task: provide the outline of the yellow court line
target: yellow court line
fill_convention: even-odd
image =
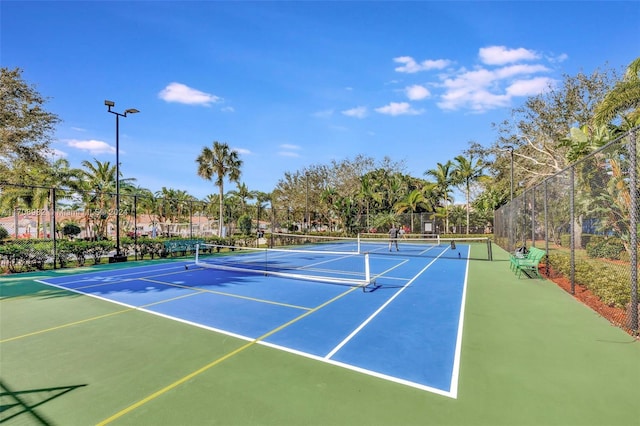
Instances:
[[[25,334],[2,340],[0,340],[0,343],[4,343],[36,335],[41,334],[84,323],[131,311],[141,309],[160,304],[202,293],[200,291],[167,299],[135,307],[125,309],[106,314],[101,315],[57,326]]]
[[[138,308],[128,308],[126,309],[85,319],[45,329],[6,339],[0,341],[0,343],[4,343],[19,339],[52,331],[84,323],[103,318],[119,314],[137,309]]]
[[[284,324],[251,341],[229,353],[196,370],[133,404],[118,412],[106,419],[98,423],[97,426],[104,426],[160,396],[215,366],[263,340],[289,326],[330,304],[336,301],[360,287],[353,287],[342,293],[314,308],[304,313]]]
[[[263,303],[303,310],[311,310],[312,308],[278,302],[268,300],[264,299],[260,299],[247,296],[237,295],[229,293],[206,289],[199,287],[194,287],[173,283],[169,283],[161,281],[154,280],[146,278],[139,278],[139,280],[171,286],[187,289],[196,290],[203,292],[226,296],[236,298]]]

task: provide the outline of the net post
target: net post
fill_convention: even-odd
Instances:
[[[367,251],[364,256],[365,266],[365,285],[367,285],[371,282],[370,271],[369,254]]]
[[[198,264],[199,256],[199,249],[200,245],[198,242],[195,247],[195,263]]]
[[[361,253],[361,237],[360,233],[358,233],[357,238],[357,253]]]

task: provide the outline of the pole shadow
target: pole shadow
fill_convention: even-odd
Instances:
[[[41,414],[37,412],[36,408],[52,400],[62,396],[78,388],[87,386],[87,384],[74,385],[15,391],[10,388],[1,378],[0,381],[0,423],[4,423],[19,416],[24,416],[26,422],[28,416],[34,424],[45,426],[51,426],[54,424]],[[31,396],[38,393],[45,394],[37,399],[37,402],[31,403],[25,400],[24,396]]]

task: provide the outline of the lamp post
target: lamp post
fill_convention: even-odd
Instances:
[[[305,194],[305,234],[309,232],[309,206],[308,208],[309,202],[309,176],[308,172],[305,172],[306,196]]]
[[[116,188],[116,255],[110,259],[110,262],[122,262],[127,260],[127,256],[121,253],[120,242],[120,200],[119,167],[119,117],[125,117],[129,114],[139,113],[139,110],[132,108],[125,110],[124,113],[119,113],[111,110],[115,105],[114,101],[106,100],[103,102],[108,108],[108,112],[114,114],[116,117]]]

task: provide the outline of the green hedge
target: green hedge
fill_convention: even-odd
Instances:
[[[61,268],[73,266],[84,266],[88,262],[95,265],[100,264],[103,258],[115,249],[115,242],[111,240],[94,241],[74,240],[58,240],[54,259],[53,240],[24,239],[0,241],[0,266],[4,271],[13,273],[54,268],[54,262]],[[165,242],[171,241],[179,244],[182,241],[194,241],[190,239],[140,238],[136,241],[128,237],[123,237],[121,241],[121,246],[124,252],[131,256],[137,252],[139,259],[162,257],[169,255],[166,249]],[[225,238],[214,237],[199,239],[209,244],[216,244],[228,246],[255,246],[257,239],[253,236],[241,236]],[[177,254],[192,254],[193,249],[186,252]]]
[[[623,308],[627,306],[631,298],[631,289],[629,277],[627,269],[600,261],[585,259],[575,263],[575,282],[580,285],[585,287],[592,292],[603,302],[608,305]],[[553,252],[549,256],[549,262],[554,271],[558,272],[566,277],[570,277],[571,272],[570,267],[570,257],[569,253]]]
[[[600,258],[620,260],[622,253],[625,253],[625,249],[622,240],[616,237],[608,237],[608,238],[599,236],[592,238],[590,242],[586,246],[587,255],[592,258]]]

